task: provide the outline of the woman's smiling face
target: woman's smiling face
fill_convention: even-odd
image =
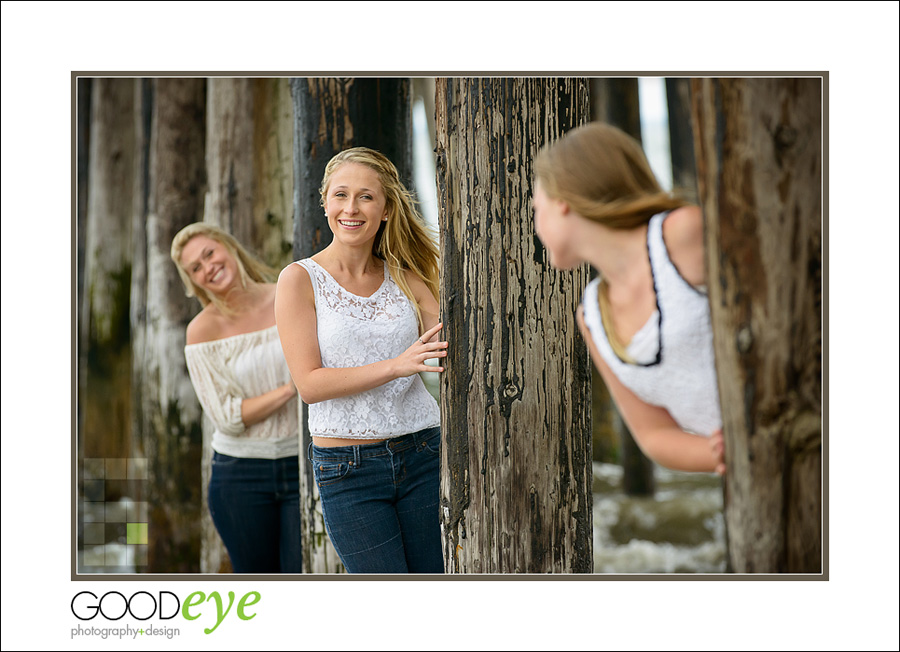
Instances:
[[[238,282],[240,276],[236,261],[227,248],[220,242],[204,235],[196,235],[185,244],[181,256],[181,264],[195,285],[213,294],[223,296]]]
[[[383,221],[387,218],[385,195],[377,173],[367,166],[352,162],[344,163],[332,174],[327,191],[324,206],[329,225],[337,240],[346,244],[359,245],[373,242]]]

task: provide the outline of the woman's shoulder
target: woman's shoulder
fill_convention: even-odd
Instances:
[[[420,291],[427,291],[427,286],[424,280],[419,275],[408,269],[402,269],[402,273],[407,284],[413,292],[417,294]]]
[[[300,261],[296,261],[289,264],[280,272],[276,285],[278,287],[285,285],[294,285],[299,286],[305,282],[309,285],[310,273],[303,263],[313,260],[311,258]]]
[[[223,326],[222,316],[218,309],[213,304],[209,304],[189,322],[186,331],[186,345],[201,344],[222,338]]]
[[[704,249],[703,216],[700,207],[693,205],[688,205],[671,211],[663,222],[663,235],[667,251],[670,259],[682,277],[693,286],[702,286],[706,284]]]
[[[404,268],[402,271],[405,280],[409,288],[416,300],[420,305],[424,302],[429,302],[435,300],[432,292],[425,280],[413,271]]]
[[[277,313],[279,303],[286,306],[291,305],[297,306],[296,301],[314,304],[314,293],[312,276],[309,270],[300,263],[305,261],[298,261],[288,265],[280,272],[275,289],[274,299],[275,307]]]

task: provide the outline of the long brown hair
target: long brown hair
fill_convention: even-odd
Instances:
[[[342,164],[350,162],[364,165],[376,172],[383,189],[386,200],[387,221],[381,224],[373,245],[373,254],[387,262],[392,277],[413,305],[421,327],[422,323],[419,308],[403,272],[407,270],[421,278],[437,301],[439,289],[439,251],[415,205],[412,195],[400,181],[398,171],[392,162],[379,152],[365,147],[357,147],[342,151],[333,157],[326,166],[320,190],[321,205],[324,205],[331,177]]]
[[[621,130],[609,124],[593,122],[574,129],[541,151],[535,161],[535,176],[548,196],[566,201],[573,210],[584,218],[601,223],[608,228],[626,230],[646,225],[655,214],[689,205],[687,201],[662,189],[653,173],[642,147],[636,140]],[[601,278],[598,295],[601,317],[608,341],[616,354],[627,362],[634,362],[627,352],[627,348],[616,334],[611,321],[608,294],[605,280]]]
[[[614,229],[632,229],[646,224],[654,214],[688,205],[687,201],[661,188],[639,143],[620,129],[604,123],[592,122],[574,129],[541,150],[535,161],[535,176],[548,196],[566,201],[579,215]]]

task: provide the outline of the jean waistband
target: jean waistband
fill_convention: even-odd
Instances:
[[[319,447],[310,442],[307,457],[310,461],[314,460],[336,462],[349,461],[358,462],[362,459],[391,454],[419,446],[423,442],[427,441],[440,434],[440,427],[432,427],[379,442],[355,445],[332,447]]]

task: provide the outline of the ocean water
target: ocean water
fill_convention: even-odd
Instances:
[[[676,472],[657,466],[655,470],[657,489],[653,497],[627,497],[622,490],[622,467],[594,462],[593,467],[593,536],[595,573],[630,574],[649,573],[658,574],[681,573],[722,573],[726,571],[726,549],[721,478],[713,474]]]

